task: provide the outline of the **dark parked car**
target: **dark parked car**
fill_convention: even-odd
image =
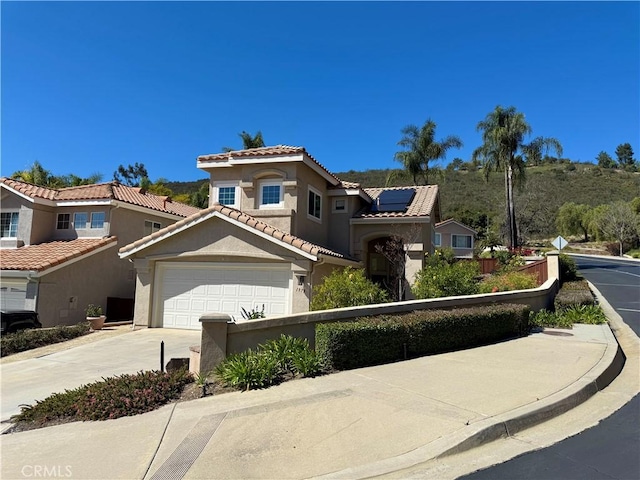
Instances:
[[[2,334],[15,332],[21,330],[31,328],[41,328],[42,326],[39,320],[38,313],[34,311],[18,310],[0,310],[1,326],[1,332]]]

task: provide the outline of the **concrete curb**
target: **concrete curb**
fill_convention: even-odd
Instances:
[[[605,255],[588,254],[571,252],[565,253],[570,256],[575,256],[587,258],[593,258],[606,260],[613,261],[619,260],[621,261],[625,261],[640,262],[640,259],[636,259],[632,257],[626,256],[626,255],[622,257]]]
[[[350,468],[315,477],[314,479],[356,479],[368,478],[392,473],[433,459],[463,452],[490,442],[509,436],[560,415],[584,402],[611,383],[621,371],[625,362],[625,356],[610,328],[606,325],[607,348],[598,363],[584,376],[572,384],[550,396],[535,402],[475,423],[404,454],[369,464]],[[609,313],[613,312],[619,318],[611,320],[626,325],[610,306],[608,310],[603,308],[609,320]]]

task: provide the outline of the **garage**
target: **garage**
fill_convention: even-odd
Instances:
[[[27,286],[25,281],[7,279],[3,279],[0,289],[1,309],[4,310],[24,310],[25,306],[27,290]]]
[[[156,311],[162,319],[162,326],[166,328],[201,329],[199,319],[205,313],[226,313],[237,319],[242,319],[241,308],[249,311],[257,307],[261,311],[263,304],[266,317],[290,314],[290,287],[292,276],[290,264],[240,264],[218,263],[188,263],[160,262],[157,269],[157,283],[160,287],[156,299]]]

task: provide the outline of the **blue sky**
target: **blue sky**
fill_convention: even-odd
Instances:
[[[223,146],[240,147],[239,131],[262,132],[267,144],[303,145],[318,160],[333,172],[399,167],[393,159],[402,128],[408,124],[422,125],[429,117],[437,123],[437,139],[454,133],[464,141],[463,149],[450,151],[444,164],[457,156],[467,161],[481,140],[476,125],[497,105],[514,106],[526,115],[535,136],[554,136],[563,143],[564,156],[576,161],[592,161],[602,149],[614,156],[615,146],[629,141],[640,158],[640,2],[611,2],[326,2],[1,2],[1,130],[2,176],[29,167],[36,159],[56,175],[73,173],[84,177],[98,171],[109,181],[119,164],[144,163],[152,179],[193,180],[205,177],[196,167],[197,155],[220,152]]]

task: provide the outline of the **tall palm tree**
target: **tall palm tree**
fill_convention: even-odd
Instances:
[[[259,131],[253,136],[246,131],[242,131],[239,135],[241,137],[243,144],[243,149],[249,149],[265,147],[265,145],[261,131]],[[234,151],[235,149],[231,147],[223,147],[223,151],[226,152]]]
[[[518,246],[518,236],[513,189],[514,185],[523,186],[525,181],[525,169],[527,161],[532,163],[541,158],[543,152],[553,148],[560,157],[562,154],[562,147],[559,141],[554,138],[537,137],[529,144],[524,143],[525,136],[530,135],[532,130],[523,113],[517,112],[514,106],[506,108],[498,106],[477,124],[477,130],[482,132],[483,144],[473,152],[472,159],[482,161],[485,178],[488,178],[491,171],[504,171],[505,183],[505,203],[508,246],[514,248]]]
[[[413,178],[414,184],[418,184],[418,178],[421,177],[427,185],[428,183],[429,169],[429,162],[445,158],[447,151],[451,148],[461,148],[463,144],[459,137],[455,136],[449,136],[438,142],[435,138],[436,123],[429,118],[421,128],[414,125],[408,125],[401,130],[403,136],[397,145],[405,149],[395,154],[395,159],[401,163],[408,174]]]

